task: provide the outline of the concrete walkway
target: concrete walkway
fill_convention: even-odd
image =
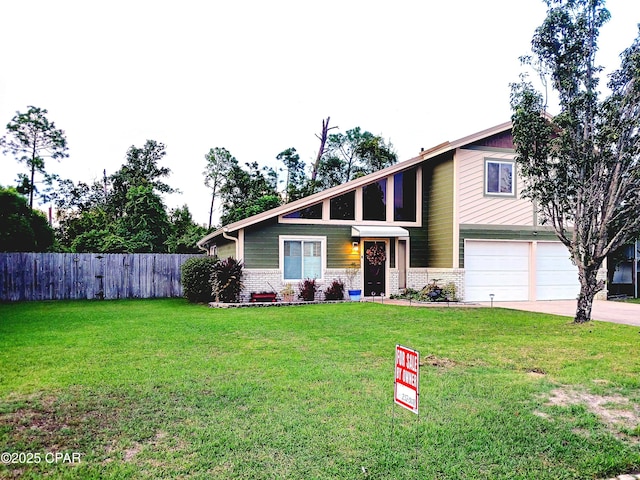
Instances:
[[[636,326],[640,326],[640,304],[629,303],[614,301],[601,301],[595,300],[592,311],[592,319],[597,320]],[[553,314],[563,316],[574,317],[576,308],[576,300],[556,300],[552,301],[516,302],[494,302],[494,307],[528,311]],[[481,306],[490,306],[490,302],[482,302]]]

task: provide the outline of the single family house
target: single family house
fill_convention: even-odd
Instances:
[[[511,132],[511,121],[451,142],[446,142],[421,152],[418,156],[365,176],[223,227],[200,240],[197,246],[213,255],[243,259],[245,266],[245,298],[251,292],[282,288],[287,283],[296,284],[305,278],[315,278],[322,288],[336,279],[351,280],[346,288],[361,289],[364,297],[395,294],[408,287],[420,289],[436,278],[441,283],[455,282],[458,299],[466,301],[515,301],[561,299],[575,299],[579,291],[577,269],[570,260],[566,247],[559,242],[550,228],[541,224],[532,202],[521,197],[523,183],[518,175]]]

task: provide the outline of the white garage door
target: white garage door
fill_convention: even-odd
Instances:
[[[494,294],[494,301],[528,301],[529,289],[529,256],[530,246],[529,242],[487,241],[475,241],[467,240],[465,244],[464,262],[465,274],[465,301],[490,301],[490,294]]]
[[[576,299],[580,289],[579,284],[577,267],[571,262],[567,248],[562,244],[558,242],[537,242],[536,269],[536,300],[548,300],[571,299]]]

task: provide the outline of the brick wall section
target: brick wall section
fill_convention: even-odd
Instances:
[[[458,300],[464,300],[464,269],[438,268],[414,268],[407,271],[407,287],[418,290],[423,288],[435,279],[440,286],[453,282],[456,286],[456,296]]]
[[[243,274],[244,288],[240,298],[244,302],[248,302],[252,292],[259,292],[275,290],[281,298],[280,292],[284,288],[286,283],[290,283],[293,287],[297,300],[298,288],[298,281],[286,282],[282,280],[282,272],[278,269],[244,269]],[[316,300],[324,300],[324,292],[335,278],[342,280],[345,285],[345,298],[348,298],[347,290],[350,288],[348,275],[346,269],[327,269],[324,273],[324,280],[321,282],[317,282],[318,290],[316,293]],[[360,285],[360,274],[357,274],[353,280],[354,285]]]

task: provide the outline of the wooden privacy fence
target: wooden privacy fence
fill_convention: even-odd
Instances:
[[[0,301],[83,299],[110,299],[133,298],[176,297],[182,296],[180,267],[189,258],[201,255],[193,254],[104,254],[18,253],[0,253]]]

